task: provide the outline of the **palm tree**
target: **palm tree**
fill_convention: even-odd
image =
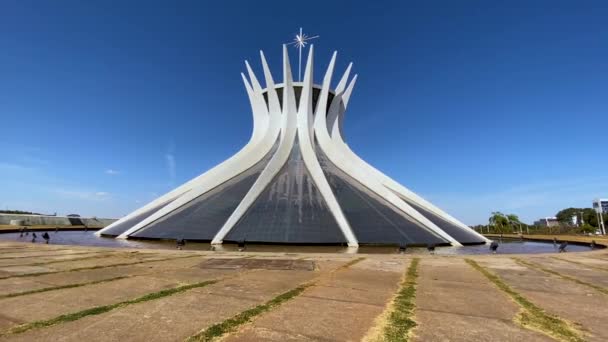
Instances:
[[[494,212],[493,211],[490,217],[489,220],[490,225],[497,226],[498,226],[500,233],[502,233],[502,227],[508,224],[508,220],[506,216],[502,213],[498,211]]]
[[[513,214],[508,214],[507,216],[506,214],[507,219],[511,222],[518,223],[520,223],[519,217],[517,215]]]
[[[508,222],[514,225],[518,225],[520,234],[522,233],[521,226],[521,221],[520,221],[518,216],[514,214],[510,214],[506,215],[506,217],[508,220]],[[514,226],[513,228],[515,228]]]

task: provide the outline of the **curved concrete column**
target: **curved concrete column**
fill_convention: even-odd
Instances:
[[[313,72],[313,58],[314,48],[311,44],[306,66],[302,91],[298,111],[298,140],[304,162],[312,178],[333,215],[336,220],[350,247],[358,247],[358,242],[354,234],[337,201],[321,168],[313,147],[313,110],[312,106]]]
[[[343,126],[344,114],[357,78],[357,74],[350,82],[347,89],[343,87],[350,71],[350,65],[336,89],[337,94],[344,91],[340,101],[336,95],[331,106],[327,124],[331,132],[331,137],[333,142],[343,156],[348,159],[359,168],[364,170],[371,175],[379,180],[383,186],[396,193],[404,198],[413,202],[432,213],[470,233],[474,234],[485,241],[490,243],[490,240],[476,232],[466,225],[458,220],[391,178],[368,163],[353,152],[343,138]]]
[[[339,149],[333,142],[327,129],[327,105],[328,93],[336,58],[336,53],[334,52],[323,81],[322,89],[319,98],[315,115],[314,129],[319,145],[330,161],[339,168],[372,191],[386,200],[401,211],[404,218],[415,222],[420,226],[449,241],[452,245],[461,246],[461,244],[451,236],[441,229],[393,193],[386,188],[371,175],[358,167],[348,159],[341,154]],[[330,111],[336,111],[341,100],[341,94],[337,94],[334,98]]]
[[[403,218],[457,246],[461,244],[450,235],[427,218],[427,211],[433,215],[431,219],[435,220],[435,216],[450,223],[448,231],[456,236],[458,228],[480,236],[485,241],[489,241],[460,222],[373,167],[355,154],[344,141],[343,128],[344,114],[357,79],[357,74],[349,81],[351,62],[333,93],[334,97],[328,108],[330,88],[336,57],[334,52],[321,85],[314,85],[313,74],[314,49],[311,44],[305,68],[304,81],[293,82],[286,46],[283,46],[283,83],[275,84],[266,60],[261,51],[266,88],[262,88],[248,62],[245,62],[249,78],[241,74],[251,104],[253,116],[253,132],[247,144],[233,156],[215,167],[146,205],[104,229],[99,234],[133,218],[150,216],[133,225],[118,237],[125,238],[147,227],[152,223],[188,205],[199,197],[255,166],[261,161],[268,161],[238,205],[214,236],[212,243],[220,244],[289,162],[290,156],[297,144],[303,165],[298,164],[306,169],[306,177],[311,177],[308,186],[315,187],[337,224],[349,246],[358,247],[357,238],[350,226],[319,162],[317,155],[321,150],[331,163],[391,205]],[[304,174],[292,175],[297,186],[302,187]],[[299,105],[296,102],[294,87],[302,90]],[[313,91],[321,90],[313,109]],[[282,108],[277,94],[282,87]],[[196,225],[190,228],[196,233]],[[273,156],[268,155],[273,150]]]
[[[252,91],[243,76],[247,90],[251,95],[250,100],[254,116],[259,124],[255,128],[254,136],[251,142],[235,155],[201,176],[191,183],[191,189],[120,235],[119,238],[125,238],[157,220],[167,215],[191,201],[241,173],[252,167],[268,154],[277,140],[280,130],[280,111],[269,111],[263,96],[261,87],[247,61],[246,65],[253,88]],[[257,135],[262,137],[259,142],[255,143]]]
[[[225,223],[212,240],[212,244],[221,244],[226,236],[280,171],[288,160],[292,149],[297,131],[297,114],[290,63],[286,45],[283,45],[283,73],[284,77],[283,100],[283,106],[281,118],[281,136],[279,145],[274,155],[251,188]],[[269,102],[270,112],[281,112],[277,94],[273,79],[264,56],[262,55],[262,62],[265,76]]]
[[[260,145],[267,145],[263,139],[268,134],[269,128],[269,115],[262,97],[255,94],[261,93],[261,88],[255,76],[247,62],[246,64],[253,86],[248,81],[244,74],[241,74],[250,103],[252,109],[253,123],[253,130],[250,138],[247,144],[232,157],[178,187],[146,204],[101,230],[95,233],[99,236],[110,230],[114,227],[157,207],[165,203],[169,204],[195,187],[199,186],[203,180],[210,178],[214,178],[223,173],[237,161],[248,155]]]

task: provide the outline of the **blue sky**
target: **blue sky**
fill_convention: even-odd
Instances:
[[[391,2],[313,1],[299,2],[271,1],[63,1],[59,2],[7,0],[0,3],[0,208],[119,217],[233,155],[249,138],[252,123],[249,104],[239,76],[246,58],[259,73],[258,50],[264,50],[276,77],[280,79],[281,43],[290,41],[301,25],[307,33],[322,35],[315,43],[316,78],[319,82],[333,50],[338,50],[338,72],[351,61],[359,78],[346,116],[345,131],[350,147],[369,162],[470,225],[486,222],[490,211],[514,212],[528,222],[570,206],[590,207],[592,198],[608,195],[608,182],[605,135],[608,124],[608,5],[602,1],[449,1]]]

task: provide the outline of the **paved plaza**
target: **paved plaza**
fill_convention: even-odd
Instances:
[[[408,268],[416,276],[408,280],[414,286],[413,309],[408,318],[416,323],[407,336],[412,341],[536,341],[566,340],[607,341],[608,334],[608,252],[601,250],[577,253],[528,255],[445,256],[397,254],[326,254],[239,252],[208,252],[181,250],[145,250],[30,244],[5,241],[0,243],[0,341],[174,341],[219,339],[228,341],[379,341],[387,339],[383,333],[391,324],[391,312],[398,310],[397,295],[404,286]],[[528,323],[527,314],[555,318],[550,325]],[[567,332],[562,334],[557,327],[563,323]]]

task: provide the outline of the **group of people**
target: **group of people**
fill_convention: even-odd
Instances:
[[[557,238],[554,237],[553,242],[554,247],[557,248],[559,253],[563,253],[566,252],[566,249],[568,245],[568,243],[567,241],[563,241],[561,244],[560,243],[558,248],[558,242]]]
[[[558,240],[554,236],[553,242],[554,248],[558,249],[558,253],[563,253],[567,252],[568,241],[564,241],[558,244]],[[499,245],[497,241],[492,241],[489,247],[490,251],[494,254],[496,254],[498,249]],[[595,241],[592,241],[591,246],[592,249],[596,248],[595,247]],[[502,235],[501,233],[501,237],[502,239]]]
[[[435,253],[436,245],[432,243],[428,243],[426,247],[427,251],[432,255],[436,254]],[[406,243],[401,243],[399,246],[399,253],[404,255],[408,247]]]
[[[26,227],[22,227],[20,230],[20,237],[29,236],[29,232]],[[42,238],[44,239],[46,244],[48,244],[50,240],[50,236],[47,231],[42,234]],[[31,242],[35,244],[36,240],[38,237],[36,233],[37,232],[32,232],[32,238]]]

